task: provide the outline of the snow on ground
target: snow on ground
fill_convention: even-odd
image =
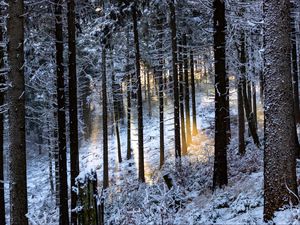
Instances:
[[[159,125],[156,99],[154,99],[152,108],[156,108],[151,118],[145,116],[144,120],[145,166],[146,184],[140,184],[137,180],[137,164],[138,160],[137,143],[137,117],[132,123],[132,137],[133,159],[126,161],[126,125],[121,126],[121,138],[123,163],[118,164],[115,135],[109,135],[109,151],[110,187],[105,194],[106,220],[108,224],[179,224],[263,224],[263,150],[256,148],[250,138],[247,142],[247,153],[243,158],[237,154],[236,123],[236,93],[232,92],[231,99],[232,135],[232,139],[228,152],[229,174],[229,185],[212,193],[213,151],[214,118],[213,89],[204,90],[201,86],[201,91],[197,95],[198,124],[199,134],[193,138],[193,142],[188,150],[188,155],[182,158],[181,165],[174,161],[174,149],[172,109],[166,103],[165,124],[166,163],[163,169],[159,171]],[[29,211],[28,215],[31,225],[58,224],[58,210],[55,205],[55,197],[50,191],[48,156],[38,155],[33,155],[29,157],[28,170],[28,191]],[[80,167],[83,174],[96,169],[100,188],[102,180],[102,162],[101,121],[100,117],[94,117],[93,128],[90,141],[82,144],[80,151]],[[300,224],[299,209],[288,206],[277,214],[273,221],[277,224]],[[174,188],[169,191],[162,177],[167,174],[173,179]],[[298,162],[298,175],[300,175],[300,163]],[[169,104],[172,99],[168,99]]]

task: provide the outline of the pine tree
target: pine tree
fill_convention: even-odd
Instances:
[[[175,151],[175,156],[176,158],[181,157],[180,125],[179,117],[180,119],[179,112],[180,108],[179,107],[179,97],[178,78],[177,61],[178,63],[177,56],[177,38],[176,17],[174,0],[168,0],[169,9],[170,13],[170,26],[171,34],[172,56],[172,66],[173,76],[169,76],[171,77],[170,82],[173,82],[174,107],[174,129]]]
[[[24,4],[23,0],[8,0],[8,28],[7,32],[9,41],[8,46],[8,60],[10,69],[8,76],[8,81],[11,86],[8,90],[9,114],[8,112],[9,124],[9,138],[10,142],[9,151],[9,159],[10,197],[10,225],[28,225],[28,220],[26,216],[28,211],[27,198],[26,158],[25,120],[25,90],[24,67]]]
[[[0,221],[3,221],[3,225],[5,225],[5,200],[4,193],[5,195],[4,188],[4,112],[2,112],[4,111],[0,112]],[[6,70],[5,72],[4,55],[4,48],[2,44],[4,40],[3,35],[3,28],[1,25],[0,30],[0,87],[1,89],[5,87],[5,76]],[[4,99],[5,95],[4,91],[0,91],[0,106],[4,106]]]
[[[293,203],[298,203],[298,198],[296,174],[296,152],[297,148],[295,140],[296,136],[295,129],[292,83],[291,66],[290,52],[291,48],[290,29],[290,1],[286,0],[278,2],[277,0],[264,1],[264,49],[265,65],[264,76],[265,80],[264,85],[264,117],[265,115],[264,128],[264,221],[270,220],[273,216],[274,212],[286,204]]]
[[[192,127],[192,133],[194,136],[198,134],[197,121],[196,101],[195,90],[195,81],[194,64],[194,55],[192,50],[190,53],[190,61],[191,79],[191,85],[192,103],[192,115],[193,119],[192,120],[193,122]]]
[[[214,0],[213,5],[214,13],[213,17],[215,33],[214,31],[214,59],[215,73],[215,158],[214,165],[213,184],[213,188],[220,187],[227,185],[228,181],[227,168],[227,152],[228,138],[227,134],[228,124],[228,116],[227,107],[229,99],[228,98],[228,91],[226,88],[227,84],[227,78],[225,62],[225,29],[226,25],[225,14],[225,2],[222,0]]]
[[[63,54],[64,50],[63,41],[63,29],[62,12],[62,8],[63,0],[55,0],[55,25],[56,47],[56,59],[57,89],[57,109],[58,131],[58,151],[59,183],[59,221],[60,225],[64,225],[69,223],[68,206],[68,187],[67,180],[66,145],[66,126],[65,103],[65,94],[64,87],[65,89],[64,74],[64,65]]]
[[[136,76],[137,80],[137,97],[138,119],[138,141],[139,163],[139,179],[141,182],[145,182],[144,165],[144,153],[143,132],[143,108],[141,84],[140,63],[140,56],[139,37],[138,32],[137,15],[137,11],[136,6],[132,6],[133,31],[134,35],[135,57]]]
[[[76,39],[75,2],[74,0],[68,0],[68,32],[69,62],[68,67],[69,65],[69,99],[70,133],[69,131],[70,139],[69,137],[70,143],[70,158],[71,166],[70,164],[71,173],[71,209],[75,209],[77,202],[77,193],[72,190],[75,185],[75,180],[79,173],[79,164],[78,141],[78,127],[77,90],[77,80],[76,57]],[[71,216],[71,225],[77,225],[77,215],[76,211],[72,211]]]

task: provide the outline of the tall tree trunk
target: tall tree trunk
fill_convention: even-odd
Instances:
[[[185,124],[184,105],[184,83],[183,64],[183,60],[182,53],[183,55],[182,46],[182,42],[180,42],[180,46],[178,49],[178,55],[179,73],[179,92],[180,106],[180,110],[181,128],[181,150],[183,155],[186,155],[187,153],[187,146],[186,137]]]
[[[9,82],[11,86],[8,90],[9,111],[8,115],[9,121],[9,137],[10,143],[9,150],[9,154],[10,190],[10,225],[28,225],[28,220],[26,216],[28,211],[27,200],[27,189],[26,166],[26,150],[25,127],[25,90],[24,67],[24,4],[23,0],[18,1],[10,0],[8,6],[8,30],[7,30],[9,42],[8,43],[8,60],[10,68],[8,75]]]
[[[63,51],[64,53],[63,38],[63,31],[62,12],[62,8],[63,0],[55,0],[55,26],[56,30],[55,34],[56,38],[56,60],[57,68],[56,66],[57,80],[57,108],[58,130],[58,156],[59,178],[59,195],[60,199],[59,210],[59,221],[60,225],[64,225],[69,223],[68,206],[68,191],[67,176],[66,153],[66,137],[65,98],[65,93],[64,89],[65,85],[64,78]]]
[[[127,160],[131,159],[131,93],[132,89],[131,82],[132,73],[130,71],[129,59],[130,55],[129,51],[130,43],[130,31],[128,27],[127,32],[127,38],[126,60],[126,64],[127,82]]]
[[[266,64],[264,76],[265,77],[264,96],[264,104],[265,102],[264,112],[265,119],[264,134],[264,221],[271,220],[274,214],[274,212],[286,204],[293,203],[298,203],[297,199],[298,197],[296,174],[296,153],[297,147],[295,143],[296,134],[290,131],[295,130],[295,123],[292,86],[290,56],[288,53],[291,49],[290,34],[290,1],[286,0],[279,2],[275,0],[264,1],[264,12],[265,16],[264,31],[264,38],[265,60]]]
[[[256,93],[256,88],[255,81],[252,81],[252,105],[254,120],[255,127],[256,131],[258,127],[257,125],[258,121],[257,120],[257,108]]]
[[[185,96],[185,105],[186,123],[186,136],[187,146],[191,144],[192,142],[191,131],[190,112],[190,99],[189,80],[189,71],[188,54],[187,37],[185,33],[183,36],[183,52],[184,70]]]
[[[254,115],[251,108],[252,108],[250,104],[249,98],[251,98],[251,93],[249,97],[249,92],[247,93],[248,88],[249,90],[249,85],[247,84],[246,75],[246,63],[245,38],[244,32],[242,32],[241,39],[241,49],[240,60],[242,65],[241,66],[241,78],[243,95],[243,99],[246,115],[246,116],[248,123],[249,130],[255,144],[258,146],[260,145],[259,139],[257,133],[256,125],[255,124]]]
[[[106,76],[106,52],[107,44],[105,40],[102,49],[102,97],[103,117],[103,187],[104,189],[108,188],[109,184],[109,180],[108,161],[108,127],[107,98],[107,89],[106,85],[107,81]]]
[[[190,54],[190,59],[191,77],[191,84],[192,102],[192,110],[193,122],[192,133],[195,137],[198,134],[197,123],[196,103],[195,89],[195,85],[194,62],[194,58],[193,51],[191,51]]]
[[[4,113],[0,111],[0,221],[3,221],[3,225],[5,225],[6,224],[5,219],[5,206],[4,185]],[[0,76],[0,87],[1,89],[5,87],[5,75],[4,68],[5,70],[4,57],[4,49],[2,45],[3,41],[4,41],[3,34],[3,28],[1,25],[0,30],[0,71],[1,69]],[[4,106],[4,97],[5,95],[4,91],[0,91],[0,106]]]
[[[139,179],[141,182],[145,182],[144,165],[144,153],[143,132],[143,108],[142,95],[141,84],[140,63],[140,57],[139,38],[138,31],[137,16],[137,12],[135,6],[132,7],[133,28],[134,37],[135,55],[136,79],[137,78],[137,94],[138,122],[138,142],[139,162]]]
[[[244,138],[245,132],[245,120],[243,100],[242,93],[242,83],[240,78],[239,77],[238,86],[238,127],[239,125],[238,129],[239,133],[238,132],[239,144],[239,154],[244,155],[245,153],[245,136]]]
[[[245,153],[245,116],[244,111],[243,92],[243,78],[245,75],[245,65],[242,59],[242,53],[245,54],[245,52],[242,52],[242,48],[241,51],[238,50],[241,66],[240,67],[240,73],[238,79],[237,87],[238,115],[238,129],[239,153],[240,155],[244,155]]]
[[[112,83],[113,101],[113,110],[114,124],[116,135],[117,144],[118,162],[121,163],[122,161],[121,146],[120,133],[119,129],[120,113],[120,101],[122,101],[122,99],[120,99],[119,90],[117,89],[121,89],[120,85],[116,83],[115,76],[114,66],[113,59],[113,53],[112,55],[113,49],[111,49],[110,52],[111,63],[112,79]]]
[[[297,47],[295,21],[295,17],[294,19],[292,15],[291,17],[291,35],[292,49],[291,53],[292,61],[292,71],[293,85],[294,105],[294,109],[296,124],[300,123],[300,118],[299,99],[299,89],[298,84],[299,86],[298,77],[298,72],[297,53]],[[293,3],[292,5],[292,9],[295,7]]]
[[[179,112],[179,97],[178,80],[177,59],[177,38],[176,17],[174,1],[175,0],[168,0],[168,2],[170,13],[170,28],[171,32],[172,54],[172,65],[173,75],[172,79],[173,83],[174,107],[174,130],[175,150],[175,156],[176,158],[181,157],[180,129]]]
[[[146,71],[147,87],[148,106],[149,114],[148,114],[150,118],[152,115],[152,110],[151,97],[152,99],[151,94],[151,90],[150,77],[150,73],[149,69],[150,70],[148,66],[146,67]]]
[[[159,91],[158,96],[159,94],[159,112],[160,132],[160,168],[163,166],[165,159],[164,128],[164,89],[163,68],[163,30],[164,16],[161,10],[158,7],[158,13],[156,21],[156,28],[158,35],[158,39],[157,46],[159,58],[159,63],[156,69],[156,78],[158,81]]]
[[[75,17],[75,0],[68,0],[68,37],[69,65],[68,63],[69,69],[69,116],[70,130],[69,134],[70,148],[70,157],[71,185],[71,209],[75,209],[77,204],[77,193],[72,190],[73,187],[75,187],[75,180],[79,173],[79,164],[78,141],[78,119],[77,96],[77,81],[76,58],[76,29],[75,22],[76,24]],[[76,211],[71,211],[71,225],[77,225],[77,215]]]
[[[131,75],[129,71],[128,70],[127,77],[128,75],[127,80],[127,160],[131,159]]]
[[[214,22],[214,53],[215,61],[214,59],[215,73],[215,159],[214,163],[213,184],[213,188],[220,187],[227,185],[228,181],[227,168],[227,150],[228,140],[227,131],[228,127],[227,122],[228,122],[227,118],[228,114],[227,110],[228,98],[228,93],[226,87],[227,78],[225,60],[225,29],[226,25],[225,14],[225,2],[221,0],[214,0],[213,4],[214,12],[213,18]]]

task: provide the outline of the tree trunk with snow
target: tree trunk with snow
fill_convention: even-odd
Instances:
[[[159,59],[158,65],[156,69],[156,78],[158,81],[159,91],[158,96],[159,94],[159,111],[160,141],[160,167],[162,167],[164,163],[165,159],[165,155],[164,130],[164,91],[163,70],[163,30],[164,16],[161,10],[157,8],[158,12],[158,13],[156,21],[156,29],[158,33],[158,38],[157,47],[158,51]]]
[[[181,150],[180,131],[179,110],[179,93],[178,84],[177,55],[177,37],[176,20],[175,5],[174,0],[168,0],[168,2],[170,13],[170,22],[172,53],[172,67],[173,75],[171,80],[170,78],[170,82],[173,82],[174,107],[174,130],[175,150],[175,156],[176,158],[181,157]]]
[[[227,118],[228,114],[227,110],[228,100],[228,93],[226,88],[227,78],[225,60],[225,29],[226,25],[225,14],[225,2],[222,0],[214,0],[213,5],[214,13],[213,17],[214,25],[214,51],[215,81],[215,159],[214,163],[213,184],[213,188],[222,187],[223,185],[227,185],[228,181],[227,168],[227,155],[228,135],[227,137],[228,122]]]
[[[55,20],[56,52],[56,63],[57,85],[57,109],[58,131],[58,156],[59,178],[59,221],[60,225],[69,224],[68,203],[68,186],[67,182],[66,147],[66,126],[65,103],[65,94],[64,87],[65,89],[64,74],[64,65],[63,54],[64,50],[63,41],[63,29],[62,12],[62,8],[63,0],[55,0]]]
[[[264,220],[269,220],[273,217],[274,212],[286,204],[293,203],[297,203],[297,198],[298,194],[297,190],[296,171],[296,150],[295,133],[292,131],[295,130],[293,98],[290,53],[291,48],[290,35],[290,1],[266,0],[264,4],[265,23],[264,24],[265,65],[264,102],[265,123],[264,134]]]
[[[69,58],[69,64],[68,62],[69,70],[69,122],[70,126],[69,130],[70,130],[69,134],[70,148],[70,156],[71,186],[71,209],[75,209],[77,204],[77,194],[72,190],[75,185],[75,180],[79,173],[79,168],[78,135],[78,117],[77,94],[77,80],[76,57],[76,29],[75,22],[76,24],[75,17],[75,0],[68,0],[67,4],[68,8],[68,36]],[[71,211],[71,225],[77,225],[77,214],[75,211]]]
[[[182,155],[186,155],[187,153],[186,130],[185,132],[185,116],[184,111],[185,113],[184,106],[184,88],[185,84],[184,81],[183,62],[183,55],[182,42],[180,42],[180,46],[178,49],[178,61],[179,67],[178,65],[179,73],[179,90],[180,108],[180,113],[181,127],[180,125],[181,131],[181,143],[182,143],[181,147]]]
[[[107,83],[106,75],[107,77],[106,70],[106,50],[107,44],[105,39],[103,46],[102,47],[102,99],[103,123],[102,130],[103,128],[103,187],[104,189],[108,188],[109,184],[109,180],[108,161],[109,161],[108,156],[108,127],[107,98],[107,92],[106,81]]]
[[[4,186],[4,112],[2,112],[4,111],[0,112],[0,221],[3,221],[3,225],[5,225],[5,207]],[[3,35],[3,28],[1,25],[0,30],[0,80],[0,87],[1,89],[5,87],[5,70],[4,65],[5,67],[4,60],[4,47],[2,47],[2,44],[4,40]],[[5,94],[3,90],[1,91],[0,92],[0,106],[4,106],[4,98]]]
[[[240,155],[244,155],[245,153],[245,122],[244,107],[242,93],[242,86],[241,77],[239,77],[238,80],[238,89],[237,93],[238,97],[238,133],[239,149],[239,153]],[[242,73],[242,70],[241,71]]]
[[[131,159],[131,91],[132,93],[131,86],[131,81],[132,73],[130,70],[129,59],[130,55],[129,51],[130,43],[130,33],[129,28],[127,28],[126,41],[127,41],[126,52],[126,65],[127,83],[127,160]]]
[[[191,131],[190,112],[190,100],[189,73],[188,53],[187,39],[187,35],[185,33],[183,36],[183,54],[184,72],[184,82],[185,92],[184,90],[185,96],[184,94],[185,100],[185,106],[186,124],[186,138],[187,146],[191,144],[192,142]]]
[[[145,182],[144,163],[144,153],[143,132],[143,105],[142,96],[141,83],[140,62],[140,57],[139,36],[138,32],[137,15],[137,11],[136,6],[132,6],[133,31],[134,35],[135,57],[136,76],[137,80],[137,97],[138,119],[138,141],[139,163],[139,179],[141,182]]]
[[[27,196],[26,160],[26,150],[25,127],[25,90],[24,67],[24,4],[23,0],[16,1],[14,0],[10,0],[8,8],[8,30],[7,30],[9,42],[8,43],[8,60],[10,69],[8,76],[8,81],[11,86],[8,90],[9,114],[8,112],[9,120],[9,138],[10,142],[9,151],[9,168],[10,190],[10,225],[27,225],[28,221],[26,214],[28,213]]]
[[[241,38],[241,51],[240,55],[241,69],[241,77],[243,102],[248,123],[249,133],[252,137],[255,144],[258,146],[260,145],[259,138],[257,134],[257,131],[254,118],[254,115],[252,111],[252,107],[249,98],[251,98],[251,93],[249,93],[249,86],[247,82],[246,75],[246,52],[245,43],[246,45],[244,31],[242,31]]]
[[[197,135],[198,134],[197,123],[197,117],[196,104],[195,87],[195,81],[194,64],[194,55],[192,50],[190,53],[190,60],[191,78],[191,85],[192,103],[192,120],[193,122],[192,127],[192,132],[193,136]]]

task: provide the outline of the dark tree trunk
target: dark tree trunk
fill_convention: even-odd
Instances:
[[[0,111],[0,221],[4,221],[1,223],[4,225],[6,224],[5,219],[5,207],[4,186],[4,113]],[[0,30],[0,80],[0,87],[1,89],[5,87],[5,71],[4,65],[5,67],[4,60],[4,49],[2,46],[3,40],[4,42],[3,35],[3,29],[1,25]],[[4,91],[0,91],[0,106],[4,106],[4,95],[5,95]]]
[[[274,212],[286,204],[294,203],[298,203],[298,197],[296,173],[296,154],[297,148],[295,138],[296,140],[295,128],[294,102],[293,98],[291,68],[291,62],[289,52],[291,51],[290,32],[290,1],[286,0],[279,2],[276,0],[264,1],[264,12],[265,16],[264,31],[264,47],[265,51],[264,55],[265,65],[264,75],[265,79],[264,88],[264,114],[265,118],[264,135],[264,220],[267,221],[272,219]]]
[[[252,93],[253,91],[252,98],[252,106],[254,118],[255,129],[257,130],[258,127],[257,126],[258,121],[257,120],[257,108],[256,93],[256,86],[254,81],[252,81]]]
[[[178,80],[177,59],[177,35],[176,22],[176,18],[174,0],[168,0],[168,2],[170,13],[170,26],[171,32],[172,54],[172,65],[173,75],[172,79],[173,83],[174,107],[174,128],[175,152],[175,156],[176,158],[181,157],[180,131],[179,110],[179,99]]]
[[[126,60],[126,64],[127,82],[127,160],[131,159],[131,90],[131,78],[132,74],[130,71],[129,59],[130,55],[129,51],[130,43],[130,33],[128,28],[127,33],[127,47]]]
[[[156,79],[158,79],[159,93],[158,92],[159,98],[159,111],[160,131],[160,169],[163,165],[165,160],[164,133],[164,90],[163,69],[163,25],[164,21],[163,17],[163,13],[158,9],[158,16],[156,22],[156,29],[158,33],[158,41],[157,46],[159,57],[159,64],[156,69]]]
[[[107,92],[106,81],[107,83],[106,74],[106,42],[105,40],[103,45],[102,52],[102,97],[103,117],[103,187],[104,189],[108,188],[109,184],[109,180],[108,161],[108,124],[107,105]]]
[[[68,206],[68,191],[67,176],[66,153],[66,137],[65,104],[65,93],[64,89],[65,85],[64,80],[64,68],[63,53],[64,49],[63,44],[63,31],[62,12],[62,8],[63,0],[55,0],[55,10],[56,46],[56,60],[57,68],[56,66],[57,80],[57,108],[58,130],[58,150],[59,182],[59,195],[60,199],[59,210],[59,221],[60,225],[64,225],[69,223]]]
[[[227,78],[225,60],[225,29],[226,25],[225,14],[225,2],[221,0],[214,0],[213,4],[214,12],[213,21],[214,19],[214,54],[215,60],[214,64],[215,68],[215,159],[214,163],[213,184],[213,188],[220,187],[227,185],[228,181],[227,168],[227,150],[228,140],[227,131],[228,127],[227,122],[228,122],[227,118],[228,114],[227,110],[228,100],[228,93],[226,88]]]
[[[24,4],[23,0],[17,1],[10,0],[8,3],[8,28],[7,32],[9,41],[8,44],[8,60],[10,68],[8,75],[9,82],[11,86],[8,90],[9,111],[8,115],[9,121],[9,138],[10,142],[9,151],[9,158],[10,196],[10,225],[28,225],[28,220],[26,216],[28,211],[27,200],[27,190],[26,167],[26,150],[25,127],[25,90],[24,67]]]
[[[263,69],[260,69],[259,74],[259,83],[260,95],[260,99],[262,105],[263,103],[263,90],[264,84],[263,80],[264,82],[263,73]]]
[[[143,132],[143,108],[141,84],[140,63],[140,58],[139,37],[138,31],[137,16],[137,12],[135,6],[132,7],[133,28],[134,37],[135,55],[136,79],[137,77],[137,93],[138,121],[138,142],[139,162],[139,179],[141,182],[145,182],[144,165],[144,153]]]
[[[240,78],[239,77],[238,88],[238,123],[239,129],[238,127],[239,134],[238,132],[239,144],[239,154],[244,155],[245,153],[245,136],[244,138],[245,130],[245,120],[243,100],[242,93],[242,83]]]
[[[73,187],[75,187],[75,180],[79,173],[79,164],[78,141],[78,119],[77,96],[77,81],[76,58],[76,29],[75,22],[76,24],[75,17],[75,0],[68,0],[68,29],[69,63],[69,116],[70,130],[69,135],[70,135],[69,139],[70,143],[70,156],[71,186],[71,209],[75,209],[77,204],[77,193],[72,190]],[[71,211],[71,225],[77,225],[77,214],[75,211]]]
[[[239,153],[240,155],[244,155],[245,153],[245,116],[244,111],[243,92],[243,84],[242,80],[245,75],[245,66],[243,61],[242,63],[242,51],[240,51],[238,50],[241,65],[240,68],[240,73],[238,79],[237,87],[238,107],[238,131],[239,149]]]
[[[192,142],[191,131],[190,112],[190,99],[189,80],[189,69],[187,45],[187,38],[185,33],[183,36],[183,50],[184,72],[185,98],[185,106],[186,124],[186,138],[187,146],[191,144]]]
[[[193,51],[191,51],[190,54],[190,59],[191,77],[191,84],[192,102],[192,110],[193,122],[192,133],[194,136],[198,134],[197,123],[196,103],[195,91],[195,87],[194,66],[194,60]]]
[[[178,54],[179,72],[179,92],[180,106],[180,110],[181,128],[181,150],[183,155],[186,155],[187,153],[187,148],[186,137],[185,126],[184,107],[184,82],[183,65],[183,61],[182,52],[183,54],[182,47],[182,43],[181,41],[180,46],[178,49]]]

